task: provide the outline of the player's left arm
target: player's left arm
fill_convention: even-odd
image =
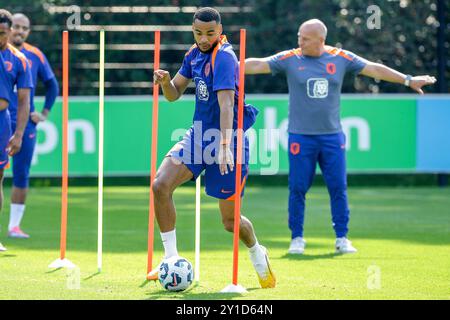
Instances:
[[[421,94],[424,94],[422,87],[426,85],[433,85],[436,81],[436,77],[427,75],[413,76],[408,76],[404,74],[386,66],[382,64],[369,61],[368,60],[366,66],[361,70],[360,74],[373,78],[378,79],[389,82],[403,84],[408,85],[408,79],[409,81],[409,85],[412,89]]]
[[[31,72],[30,67],[24,56],[19,57],[18,65],[19,65],[16,83],[17,89],[17,118],[16,129],[10,139],[8,143],[7,150],[9,155],[12,156],[19,152],[21,148],[22,144],[23,135],[29,118],[30,102],[30,92],[33,87],[32,76]]]
[[[221,136],[220,147],[218,157],[218,162],[221,174],[228,174],[228,166],[230,169],[230,173],[234,168],[234,164],[233,155],[230,148],[231,144],[231,140],[233,136],[233,131],[232,133],[234,114],[234,108],[235,90],[218,90],[217,93],[218,101],[220,109],[220,122]]]
[[[56,99],[59,94],[59,85],[47,59],[45,55],[41,51],[40,64],[39,62],[38,75],[39,79],[44,83],[46,92],[44,106],[41,112],[34,111],[30,115],[33,122],[37,123],[45,121],[47,118],[49,113],[53,106]]]

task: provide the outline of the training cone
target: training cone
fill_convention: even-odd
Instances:
[[[51,268],[74,268],[77,266],[69,260],[65,258],[63,259],[58,259],[51,263],[48,267]]]
[[[229,285],[219,292],[222,293],[237,293],[241,294],[249,292],[244,288],[244,287],[238,284],[239,285],[230,284],[232,285]]]

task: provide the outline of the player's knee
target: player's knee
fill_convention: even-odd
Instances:
[[[4,169],[0,169],[0,182],[3,181],[4,173]]]
[[[304,184],[298,183],[300,184],[293,184],[289,186],[289,189],[292,194],[300,195],[305,196],[309,188],[309,187]]]
[[[330,194],[330,195],[335,196],[345,195],[347,191],[347,186],[346,184],[338,183],[336,184],[329,184],[328,186],[328,190]]]
[[[28,187],[28,183],[29,179],[28,180],[28,175],[24,174],[14,174],[13,179],[13,185],[18,188],[22,188],[23,189]]]
[[[234,219],[230,219],[226,218],[228,219],[223,219],[222,222],[226,231],[231,232],[235,231],[234,230]]]
[[[157,197],[166,196],[170,194],[170,187],[169,183],[165,180],[160,178],[156,178],[153,183],[152,190],[155,197]]]

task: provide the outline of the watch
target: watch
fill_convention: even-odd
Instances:
[[[410,82],[412,78],[412,76],[410,75],[406,75],[406,77],[404,81],[404,85],[408,87],[410,86]]]

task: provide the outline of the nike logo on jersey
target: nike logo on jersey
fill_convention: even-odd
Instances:
[[[222,189],[221,192],[222,193],[228,194],[233,192],[234,191],[230,191]]]

